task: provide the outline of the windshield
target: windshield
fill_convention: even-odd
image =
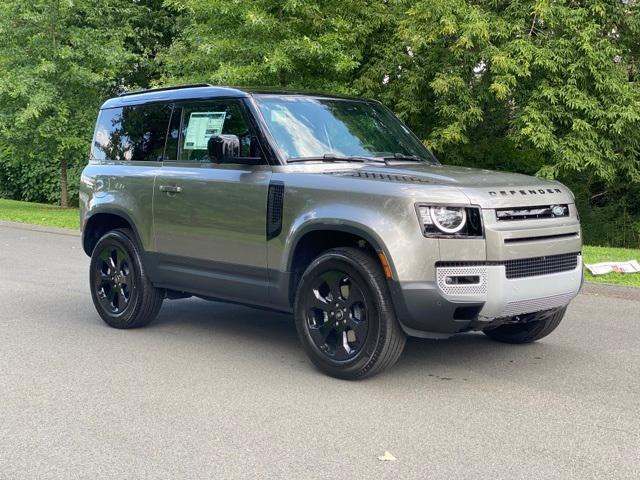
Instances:
[[[286,96],[256,95],[257,104],[278,147],[286,160],[317,159],[330,156],[341,157],[391,158],[398,157],[415,157],[431,163],[437,163],[434,157],[421,143],[389,110],[374,102],[300,96]]]

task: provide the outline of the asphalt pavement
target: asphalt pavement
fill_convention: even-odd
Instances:
[[[401,479],[640,479],[640,295],[630,290],[588,286],[571,305],[563,323],[552,335],[533,345],[517,346],[494,343],[478,332],[440,341],[410,339],[398,365],[371,379],[357,382],[338,381],[316,371],[300,349],[290,316],[196,299],[166,301],[156,322],[143,329],[124,331],[108,328],[94,311],[88,288],[88,262],[78,237],[6,225],[0,226],[0,479],[257,479]],[[378,460],[387,450],[396,461]]]

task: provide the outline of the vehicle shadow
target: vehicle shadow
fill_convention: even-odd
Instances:
[[[221,339],[225,338],[231,341],[241,338],[246,342],[256,343],[256,348],[266,345],[279,348],[295,348],[297,344],[297,337],[292,315],[220,302],[212,302],[199,299],[180,300],[166,301],[157,319],[151,324],[151,328],[187,337],[194,335],[200,338]]]
[[[190,299],[167,302],[157,320],[151,325],[151,329],[159,334],[179,336],[186,341],[221,343],[230,348],[237,344],[237,355],[242,356],[247,347],[259,351],[264,359],[286,357],[297,363],[309,363],[299,344],[293,320],[291,315],[245,307],[237,305]],[[452,371],[484,373],[494,375],[515,374],[526,365],[533,366],[545,357],[559,355],[564,348],[556,343],[551,344],[543,342],[526,345],[512,345],[495,342],[479,332],[471,332],[440,340],[409,338],[405,349],[399,361],[388,373],[393,376],[414,376],[418,374],[444,380],[452,380]],[[383,373],[380,378],[389,377]]]
[[[493,341],[480,332],[469,332],[438,340],[414,338],[408,338],[406,346],[402,356],[396,365],[397,372],[409,371],[414,370],[448,372],[455,370],[495,372],[496,369],[507,370],[521,368],[520,361],[524,355],[534,360],[540,360],[546,347],[540,344],[520,345],[505,344]],[[441,378],[447,380],[451,379],[448,374]]]

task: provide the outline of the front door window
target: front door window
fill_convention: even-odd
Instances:
[[[244,157],[260,156],[256,138],[253,134],[240,103],[236,101],[209,101],[182,105],[182,135],[179,143],[178,156],[178,161],[209,162],[215,161],[209,156],[208,143],[212,136],[229,135],[237,137],[240,149],[239,156]]]

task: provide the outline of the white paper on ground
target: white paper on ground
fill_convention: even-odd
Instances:
[[[630,260],[626,262],[605,262],[594,264],[585,264],[585,267],[594,275],[601,275],[613,272],[624,273],[640,273],[640,263],[636,260]]]
[[[395,461],[397,460],[395,456],[388,451],[385,451],[384,455],[378,457],[379,460],[382,461]]]

